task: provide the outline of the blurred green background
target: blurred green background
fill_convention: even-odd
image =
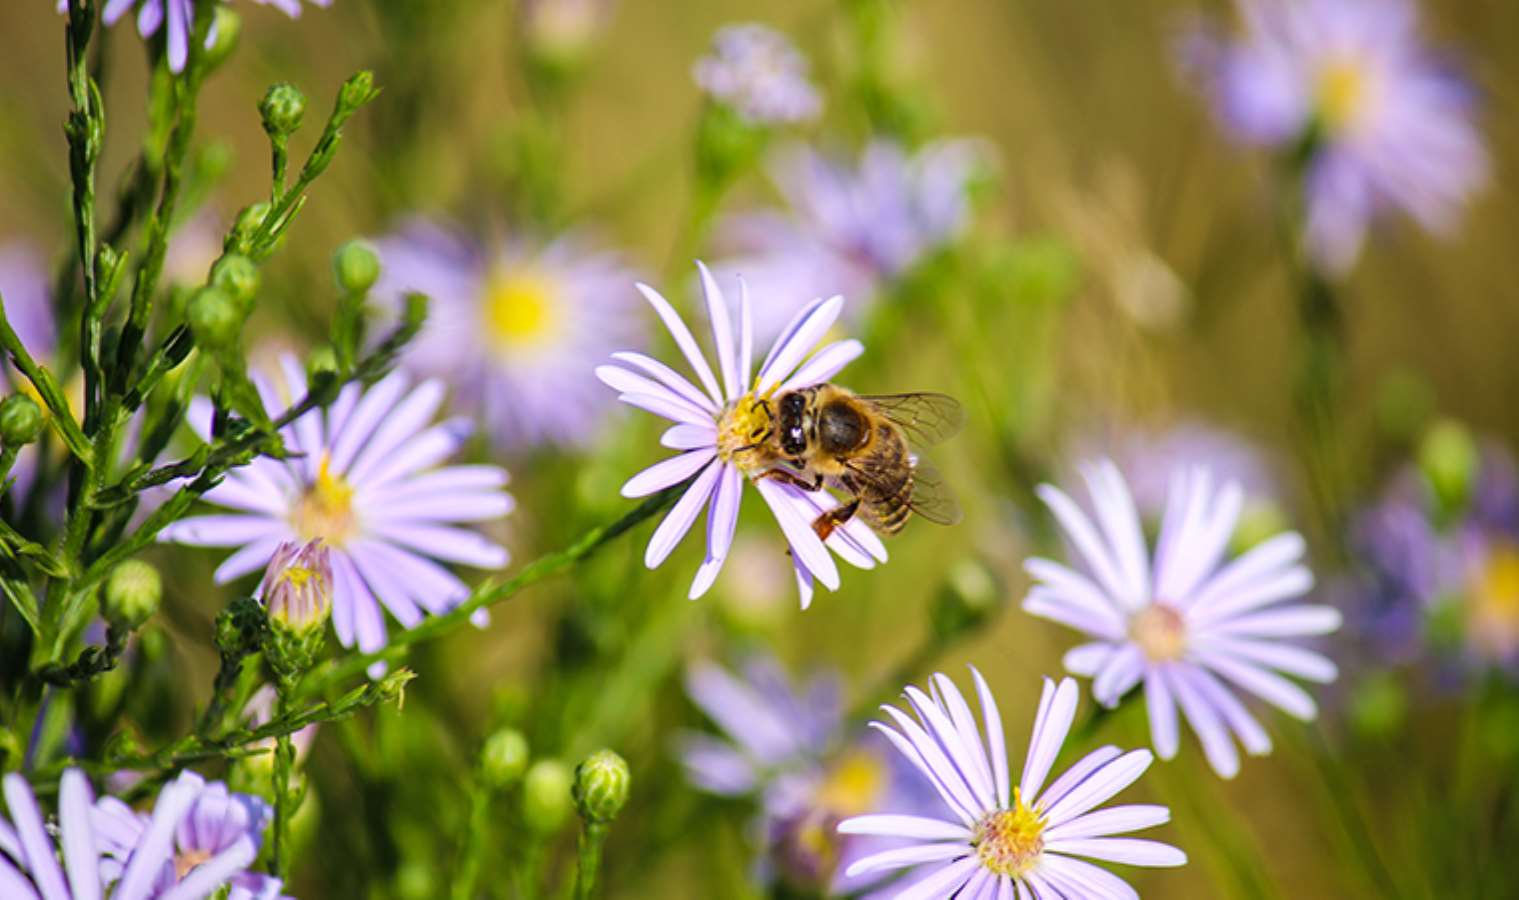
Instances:
[[[293,889],[297,896],[431,896],[444,894],[474,752],[493,727],[517,722],[538,749],[570,760],[608,742],[633,762],[635,802],[613,828],[606,873],[609,896],[746,897],[745,809],[695,796],[668,757],[669,730],[702,721],[679,693],[680,661],[742,644],[771,645],[794,666],[839,665],[862,694],[919,642],[951,561],[979,555],[1000,575],[1008,607],[991,627],[934,662],[958,678],[966,661],[980,666],[999,693],[1015,761],[1021,754],[1041,675],[1055,674],[1072,634],[1020,612],[1028,522],[1011,501],[1027,488],[1007,461],[1020,453],[1058,476],[1075,441],[1089,447],[1133,424],[1208,419],[1264,444],[1292,470],[1293,303],[1273,229],[1265,161],[1227,145],[1171,61],[1178,28],[1197,12],[1230,13],[1223,2],[922,0],[887,5],[897,30],[891,70],[923,105],[930,134],[985,136],[994,144],[1000,179],[981,209],[974,239],[1006,248],[1005,276],[978,284],[947,278],[932,297],[907,297],[847,380],[862,391],[945,390],[965,400],[971,422],[938,459],[968,512],[956,529],[913,527],[893,543],[890,566],[845,574],[844,587],[798,614],[777,539],[760,526],[745,530],[764,566],[729,565],[716,595],[693,605],[680,599],[698,550],[686,545],[662,571],[646,573],[640,561],[648,527],[604,553],[578,577],[537,588],[499,609],[489,630],[455,636],[421,653],[403,715],[388,710],[322,734],[309,767],[319,804]],[[221,224],[268,189],[268,159],[255,105],[270,82],[291,80],[311,97],[307,128],[292,143],[304,154],[340,82],[356,68],[373,67],[385,94],[348,129],[350,138],[271,267],[256,327],[267,335],[310,332],[332,300],[328,256],[343,241],[418,210],[507,234],[513,227],[508,135],[532,109],[518,65],[510,3],[484,0],[339,1],[293,20],[244,2],[242,48],[204,88],[198,134],[202,146],[224,141],[231,162],[208,202]],[[1518,157],[1519,6],[1500,0],[1462,0],[1423,9],[1432,40],[1460,52],[1485,94],[1482,123],[1495,164],[1493,181],[1448,243],[1396,222],[1376,236],[1346,289],[1353,382],[1346,412],[1358,491],[1374,491],[1397,447],[1380,412],[1398,390],[1400,409],[1439,410],[1510,441],[1519,434],[1519,300],[1512,261],[1519,206],[1506,184]],[[747,18],[776,26],[796,39],[831,92],[819,133],[835,144],[859,142],[866,123],[837,90],[850,53],[845,3],[623,0],[566,109],[561,209],[622,249],[690,311],[688,260],[671,258],[690,201],[692,134],[700,104],[689,70],[719,25]],[[1272,716],[1279,751],[1224,784],[1207,771],[1195,742],[1126,796],[1159,796],[1178,820],[1159,834],[1194,853],[1182,871],[1124,871],[1147,896],[1212,897],[1239,893],[1198,847],[1215,827],[1256,848],[1273,882],[1256,897],[1358,897],[1342,834],[1305,753],[1303,729]],[[45,0],[0,4],[0,243],[20,238],[59,255],[68,235],[63,24]],[[624,510],[615,486],[657,455],[649,418],[631,413],[613,445],[585,458],[509,458],[520,506],[503,527],[517,564]],[[1417,854],[1416,793],[1438,793],[1452,708],[1429,710],[1422,785],[1407,785],[1402,751],[1362,754],[1356,762],[1372,790],[1359,795],[1388,858]],[[159,552],[170,581],[169,664],[184,688],[176,715],[187,717],[214,671],[208,624],[224,602],[207,589],[213,554]],[[109,185],[139,145],[144,78],[140,43],[126,23],[110,32],[109,135],[101,184]],[[764,178],[748,178],[725,203],[732,210],[769,195]],[[1113,722],[1103,740],[1143,743],[1142,721]],[[509,825],[491,834],[504,858],[515,852]],[[1038,390],[1022,382],[1025,369],[1043,372]]]

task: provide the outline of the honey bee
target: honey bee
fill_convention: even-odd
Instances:
[[[762,407],[767,424],[750,447],[770,464],[758,477],[777,479],[810,492],[829,488],[848,496],[846,501],[817,517],[812,527],[822,540],[857,514],[882,535],[897,534],[913,514],[939,524],[954,524],[960,517],[958,506],[935,472],[911,452],[909,438],[918,446],[940,442],[957,432],[963,422],[963,410],[957,400],[939,393],[911,393],[891,395],[860,395],[831,383],[782,392]]]

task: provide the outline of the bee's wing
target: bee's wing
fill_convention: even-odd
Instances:
[[[942,525],[955,525],[962,519],[962,512],[953,492],[947,485],[938,470],[921,459],[915,458],[913,464],[913,489],[908,504],[914,513],[931,522]]]
[[[945,394],[930,392],[919,392],[887,395],[862,395],[861,399],[869,403],[881,413],[905,430],[916,446],[931,446],[947,439],[957,433],[963,425],[965,417],[963,408],[957,400]]]

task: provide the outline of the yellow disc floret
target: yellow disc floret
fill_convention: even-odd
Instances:
[[[554,280],[540,272],[530,269],[496,272],[487,281],[483,297],[483,323],[491,345],[507,349],[521,349],[541,345],[559,329],[559,318],[554,307],[558,291]]]
[[[1180,659],[1185,652],[1187,639],[1185,619],[1174,607],[1157,601],[1134,615],[1130,622],[1129,629],[1130,638],[1151,662],[1168,662]]]
[[[1019,789],[1015,788],[1013,809],[994,812],[985,817],[976,827],[972,840],[978,858],[984,867],[994,873],[1015,878],[1024,875],[1037,864],[1043,853],[1046,822],[1044,818],[1024,803]]]
[[[292,515],[292,525],[303,540],[320,540],[330,545],[341,547],[358,530],[353,508],[354,489],[346,480],[332,472],[330,455],[324,452],[320,462],[318,476],[296,505]]]

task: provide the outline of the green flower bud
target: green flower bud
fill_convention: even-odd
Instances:
[[[228,254],[221,257],[214,265],[211,271],[211,284],[239,303],[246,310],[251,310],[252,302],[259,288],[260,274],[258,267],[247,257],[237,254]]]
[[[29,396],[17,393],[0,402],[0,446],[8,447],[19,447],[36,441],[40,436],[46,423],[46,416],[36,402]]]
[[[343,85],[339,92],[338,109],[342,115],[350,114],[375,98],[379,93],[374,84],[374,77],[371,71],[363,70],[350,77]]]
[[[615,752],[605,749],[593,753],[576,767],[573,794],[580,815],[588,823],[604,824],[613,820],[626,803],[630,794],[631,773],[625,760]]]
[[[934,628],[941,640],[948,642],[978,629],[1001,608],[1005,598],[1005,591],[995,576],[985,565],[973,559],[963,559],[953,566],[939,592],[930,614]]]
[[[503,729],[489,736],[480,754],[480,767],[482,780],[487,787],[493,790],[499,790],[509,786],[522,777],[530,758],[530,751],[527,739],[521,732],[514,729]]]
[[[1448,515],[1458,511],[1467,503],[1480,466],[1480,452],[1472,435],[1461,423],[1447,419],[1436,422],[1426,433],[1418,449],[1419,465],[1433,492],[1442,512]]]
[[[231,602],[215,619],[215,643],[223,659],[239,659],[257,651],[267,628],[267,621],[262,604],[250,597],[241,597]]]
[[[198,345],[214,350],[225,349],[235,346],[240,336],[245,317],[245,313],[241,306],[225,292],[214,286],[200,289],[189,301],[186,313],[191,331]]]
[[[523,819],[529,830],[540,836],[550,836],[561,829],[573,808],[572,790],[572,774],[569,768],[557,760],[545,759],[533,764],[528,770],[524,780],[522,802]]]
[[[370,245],[361,240],[351,240],[340,246],[334,255],[333,262],[334,273],[339,289],[348,294],[362,294],[368,291],[378,278],[381,270],[378,255]]]
[[[128,560],[116,566],[111,572],[104,586],[102,612],[110,626],[120,632],[129,632],[138,628],[157,611],[162,597],[162,582],[159,574],[153,566],[140,560]]]
[[[314,380],[323,373],[336,374],[338,370],[338,365],[336,355],[332,347],[324,344],[314,348],[308,357],[306,364],[307,379]]]
[[[220,66],[234,51],[239,41],[242,23],[241,17],[224,4],[218,4],[215,9],[212,31],[215,36],[214,43],[206,50],[205,63],[212,68]]]
[[[279,83],[270,87],[258,105],[264,129],[271,138],[282,139],[293,133],[301,127],[307,100],[303,93],[293,85],[288,83]]]
[[[253,236],[263,224],[270,211],[270,205],[266,202],[260,201],[245,207],[238,215],[227,243],[228,249],[235,247]]]

